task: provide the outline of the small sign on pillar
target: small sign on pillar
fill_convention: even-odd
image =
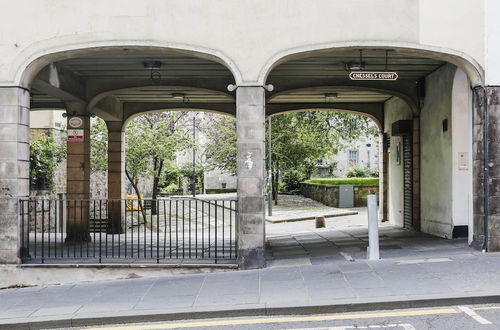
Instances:
[[[84,131],[83,127],[84,123],[82,119],[79,117],[76,116],[68,118],[68,126],[69,126],[68,130],[67,141],[70,142],[83,142],[84,140]]]
[[[69,129],[68,132],[67,141],[70,142],[83,142],[84,140],[84,130],[82,129]]]

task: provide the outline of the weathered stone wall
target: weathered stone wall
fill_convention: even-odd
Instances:
[[[338,207],[339,203],[339,186],[321,184],[305,183],[301,183],[300,186],[301,195],[322,203],[328,206]]]
[[[488,123],[487,127],[488,133],[488,193],[489,210],[488,225],[489,232],[488,243],[488,251],[500,251],[500,126],[500,87],[487,87],[488,116]]]
[[[308,183],[301,183],[301,194],[305,197],[307,197],[331,207],[339,207],[339,186],[331,185]],[[372,194],[378,195],[379,189],[379,185],[354,185],[354,207],[363,207],[367,205],[367,195]]]
[[[357,207],[363,207],[367,206],[367,196],[371,194],[376,195],[378,195],[379,191],[379,187],[378,185],[368,186],[359,186],[355,185],[354,188],[354,206]]]
[[[500,87],[487,87],[485,92],[480,88],[474,88],[473,117],[473,150],[475,151],[473,155],[474,195],[474,223],[473,246],[480,249],[485,247],[490,251],[500,251],[500,130],[499,126],[500,122]],[[483,181],[486,174],[488,177],[488,184],[486,192],[488,193],[488,208],[487,238],[484,231],[485,221],[485,210],[484,203],[485,193]],[[488,145],[487,166],[487,172],[485,171],[484,162],[484,144],[483,131],[486,125],[489,141]],[[487,110],[487,124],[484,120],[484,111]]]
[[[18,243],[20,238],[18,231],[20,221],[21,211],[19,207],[18,198],[24,198],[29,196],[29,91],[21,88],[0,88],[0,211],[0,263],[17,263],[22,252]]]

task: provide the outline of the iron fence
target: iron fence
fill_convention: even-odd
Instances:
[[[212,200],[192,198],[169,198],[154,200],[123,199],[119,200],[96,199],[88,200],[54,199],[28,199],[20,201],[21,217],[21,256],[23,263],[35,263],[58,264],[71,263],[82,264],[105,263],[156,263],[185,264],[208,263],[234,263],[237,257],[237,200]]]

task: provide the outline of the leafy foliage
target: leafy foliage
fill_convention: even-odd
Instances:
[[[346,174],[347,177],[374,177],[378,176],[378,172],[377,171],[362,167],[358,166],[354,166],[347,169]]]
[[[307,177],[306,173],[303,172],[298,170],[292,170],[284,173],[282,179],[284,185],[284,189],[288,192],[293,193],[298,192],[300,189],[300,183],[304,181]]]
[[[165,184],[163,179],[167,173],[166,170],[172,170],[171,162],[175,159],[177,151],[193,146],[193,142],[191,138],[180,124],[182,119],[186,117],[186,112],[165,112],[154,114],[147,114],[136,118],[126,127],[126,174],[134,189],[137,195],[141,195],[138,186],[138,180],[142,177],[153,177],[153,194],[152,198],[155,199],[160,191],[160,186]],[[153,203],[152,214],[156,214],[155,203]]]
[[[188,136],[180,125],[176,125],[183,114],[166,112],[157,114],[148,114],[138,117],[129,124],[126,129],[126,169],[132,178],[136,179],[142,176],[158,176],[163,173],[163,167],[165,163],[174,160],[177,151],[192,146],[192,139]]]
[[[66,156],[66,145],[63,140],[59,141],[59,142],[53,137],[43,134],[30,141],[30,185],[36,189],[54,189],[54,180],[55,170],[58,165]]]
[[[233,117],[217,115],[213,115],[211,119],[207,121],[208,125],[204,129],[208,142],[205,147],[205,155],[207,167],[212,169],[219,168],[234,175],[236,174],[236,156],[237,152],[236,145],[237,140],[236,129],[236,121]]]
[[[90,159],[91,172],[103,171],[107,171],[107,158],[108,140],[107,129],[105,121],[100,118],[96,118],[92,123],[90,131],[90,144],[91,146]]]
[[[281,176],[288,191],[296,190],[298,180],[310,177],[315,167],[317,159],[326,157],[335,154],[361,136],[378,134],[378,130],[370,118],[347,113],[320,111],[309,111],[305,112],[283,114],[272,117],[272,167],[273,187],[279,187],[279,180]],[[206,148],[206,160],[213,167],[217,167],[234,174],[236,173],[236,123],[234,119],[229,117],[215,117],[211,123],[213,128],[207,132],[208,140]],[[277,199],[277,190],[273,194]]]

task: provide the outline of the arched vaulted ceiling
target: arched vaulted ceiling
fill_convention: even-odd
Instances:
[[[49,65],[41,71],[32,83],[32,108],[64,108],[65,101],[80,101],[88,103],[107,120],[123,120],[128,114],[123,111],[148,111],[156,109],[183,108],[207,109],[235,114],[235,94],[227,91],[227,85],[234,83],[233,75],[225,66],[217,62],[173,51],[160,53],[123,48],[104,51],[87,56],[63,59]],[[351,110],[373,108],[380,105],[393,96],[401,97],[415,109],[419,107],[417,83],[446,63],[438,60],[403,55],[394,51],[378,49],[362,50],[362,60],[365,71],[396,71],[399,76],[398,81],[351,81],[348,77],[347,63],[360,61],[360,52],[356,48],[322,53],[316,56],[293,60],[280,64],[270,72],[267,82],[273,84],[276,89],[268,94],[267,114],[272,114],[300,108],[319,109],[323,108]],[[162,65],[153,71],[158,79],[152,79],[151,70],[145,67],[145,63],[159,61]]]

